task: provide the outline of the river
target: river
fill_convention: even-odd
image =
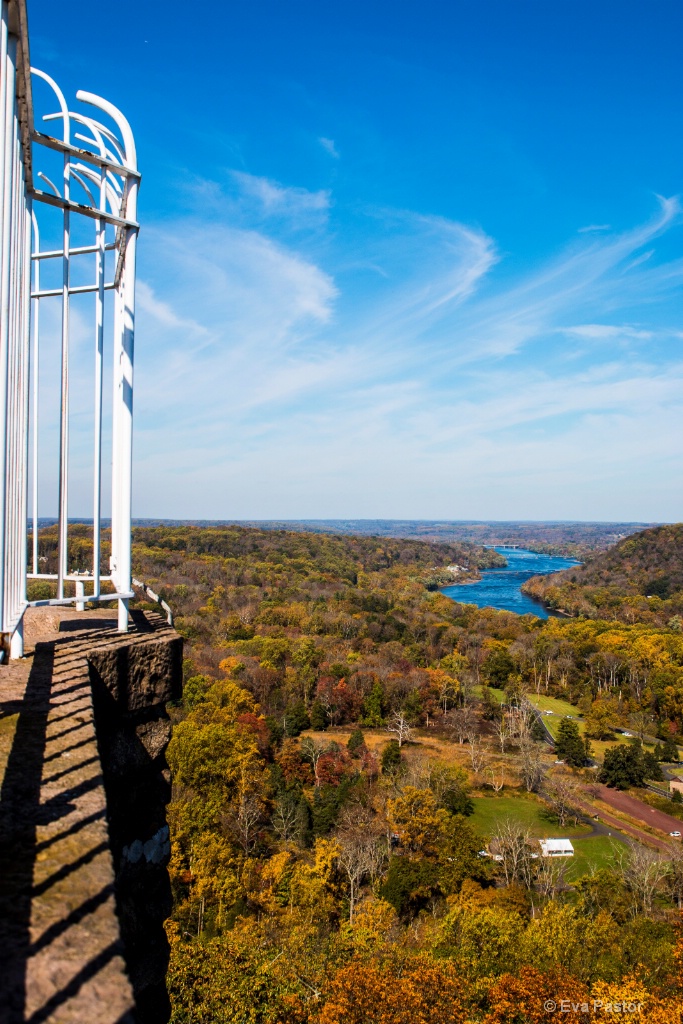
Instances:
[[[503,554],[509,564],[505,568],[482,570],[482,580],[469,584],[444,587],[442,592],[455,601],[514,612],[518,614],[533,614],[540,618],[547,618],[555,613],[550,612],[540,604],[521,592],[521,585],[532,576],[553,573],[580,563],[573,560],[556,556],[544,555],[525,550],[497,547],[496,550]]]

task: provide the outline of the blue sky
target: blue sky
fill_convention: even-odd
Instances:
[[[70,99],[79,87],[103,94],[130,116],[142,172],[136,352],[135,515],[189,518],[424,518],[680,520],[683,494],[683,221],[679,196],[683,191],[683,89],[680,57],[683,5],[678,1],[498,0],[322,3],[318,0],[120,3],[115,17],[106,5],[28,0],[33,61],[56,78]],[[125,51],[114,34],[120,26],[130,36]]]

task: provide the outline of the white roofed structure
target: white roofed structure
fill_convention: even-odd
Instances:
[[[569,857],[574,855],[574,847],[570,840],[566,839],[544,839],[540,841],[541,852],[543,857]]]

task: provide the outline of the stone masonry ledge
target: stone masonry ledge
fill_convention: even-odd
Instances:
[[[124,840],[136,839],[154,862],[156,894],[163,890],[168,847],[163,808],[164,752],[169,732],[164,702],[178,696],[182,641],[160,616],[136,611],[130,633],[118,634],[113,611],[80,612],[50,608],[28,610],[25,622],[26,658],[0,667],[0,1024],[137,1024],[168,1019],[163,983],[165,956],[161,922],[168,911],[166,894],[157,900],[157,918],[150,928],[125,903],[141,880],[119,884]],[[138,806],[127,836],[120,784],[135,790],[136,773],[142,773],[141,793],[157,786],[151,807]],[[151,951],[151,959],[139,956],[136,943]]]

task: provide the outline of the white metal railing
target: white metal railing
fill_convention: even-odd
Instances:
[[[71,111],[59,86],[43,71],[31,69],[33,76],[49,88],[57,106],[41,119],[61,123],[58,136],[34,130],[29,68],[25,0],[2,0],[2,66],[0,184],[2,191],[2,222],[0,226],[0,300],[2,311],[0,350],[0,626],[4,638],[11,637],[11,656],[20,656],[23,649],[22,616],[28,605],[63,604],[118,600],[118,629],[128,629],[128,600],[133,597],[131,574],[131,497],[135,271],[139,175],[134,138],[127,120],[115,106],[95,94],[79,91],[75,98],[86,107]],[[93,295],[93,481],[92,485],[93,565],[86,574],[69,569],[70,424],[70,377],[72,354],[71,302],[74,295]],[[60,309],[57,541],[57,573],[40,572],[38,539],[41,443],[39,373],[47,341],[41,334],[43,303],[56,303]],[[111,453],[111,555],[108,573],[101,573],[102,541],[103,403],[104,359],[109,344],[112,358]],[[41,250],[41,210],[54,207],[62,214],[58,243]],[[28,602],[26,579],[55,580],[57,597]],[[54,152],[62,158],[56,183],[35,165]],[[73,269],[89,259],[93,265],[90,283],[77,284]],[[31,489],[32,559],[27,571],[29,481]],[[61,283],[44,282],[41,270],[59,267]],[[77,245],[75,226],[82,236],[84,225],[90,225],[91,242]],[[106,292],[113,292],[113,315],[107,316]]]
[[[142,590],[145,595],[153,602],[159,605],[165,614],[168,624],[173,626],[174,622],[172,609],[164,599],[154,591],[145,583],[133,577],[131,582],[135,588]]]

